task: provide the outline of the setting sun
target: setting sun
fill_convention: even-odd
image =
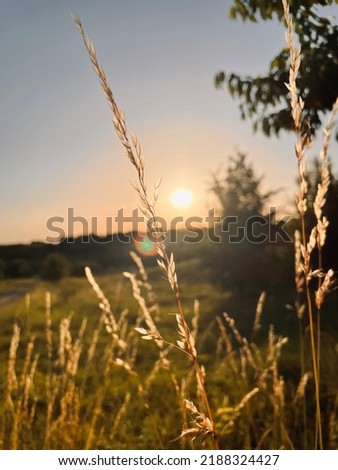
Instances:
[[[177,190],[172,194],[171,199],[172,203],[176,206],[181,208],[185,208],[191,205],[193,197],[191,192],[187,189],[183,188]]]

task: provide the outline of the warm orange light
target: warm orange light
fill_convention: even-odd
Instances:
[[[171,199],[172,203],[176,206],[181,208],[185,208],[191,205],[193,198],[191,191],[185,188],[182,188],[177,190],[172,194]]]

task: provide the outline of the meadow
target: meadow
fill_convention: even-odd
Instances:
[[[94,45],[86,34],[79,19],[74,18],[113,115],[114,127],[137,177],[135,188],[150,231],[157,241],[157,264],[145,269],[141,257],[131,253],[132,263],[128,260],[126,271],[96,276],[87,266],[86,277],[74,277],[51,283],[34,280],[34,288],[23,297],[0,307],[1,391],[3,395],[0,411],[0,448],[7,449],[308,449],[338,449],[337,343],[336,320],[326,325],[324,316],[335,315],[334,271],[323,267],[321,255],[329,222],[323,213],[329,184],[329,166],[327,154],[337,102],[324,133],[320,177],[313,206],[315,223],[309,230],[305,222],[308,205],[306,156],[310,143],[308,133],[304,138],[303,106],[296,84],[301,54],[294,43],[292,20],[284,0],[287,35],[291,64],[288,87],[296,133],[295,158],[299,171],[297,202],[300,225],[294,236],[293,276],[295,281],[294,294],[280,295],[281,306],[276,307],[277,295],[271,303],[268,292],[239,301],[243,294],[224,289],[218,284],[203,279],[203,269],[192,259],[180,262],[161,238],[161,228],[156,223],[156,205],[158,186],[151,192],[146,183],[145,161],[138,138],[128,133],[125,118],[117,104],[104,71],[98,61]],[[294,298],[288,321],[276,313],[285,310],[285,298]],[[18,287],[7,280],[0,285],[0,292]],[[222,309],[223,305],[231,305],[231,313]]]
[[[144,449],[213,448],[212,441],[190,422],[195,418],[201,419],[194,404],[202,400],[190,358],[177,347],[176,305],[169,285],[158,273],[156,267],[151,267],[146,274],[137,255],[133,255],[137,264],[127,277],[120,272],[98,277],[94,291],[85,277],[63,279],[56,284],[37,280],[33,291],[0,309],[2,402],[1,411],[1,448],[52,449]],[[214,413],[219,446],[225,449],[247,449],[312,448],[314,444],[313,430],[315,417],[307,332],[304,368],[307,372],[302,376],[296,320],[288,325],[289,340],[281,336],[269,326],[274,305],[264,307],[264,297],[259,298],[256,311],[243,311],[238,315],[240,323],[246,326],[249,340],[243,337],[230,317],[221,315],[220,298],[225,305],[232,299],[232,293],[210,283],[196,280],[193,284],[187,279],[180,283],[184,313],[196,342],[210,403]],[[325,448],[337,448],[336,392],[337,388],[336,336],[323,332],[321,384],[325,405],[323,409]],[[153,341],[141,339],[150,329],[160,336]],[[183,278],[188,278],[195,266],[182,265]],[[1,289],[15,288],[19,282],[2,281]],[[189,435],[180,440],[183,427]],[[118,328],[113,332],[115,321]]]

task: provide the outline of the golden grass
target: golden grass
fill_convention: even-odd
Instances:
[[[155,209],[159,185],[155,185],[154,193],[150,195],[146,184],[145,161],[137,136],[128,134],[125,117],[116,102],[105,73],[98,60],[95,49],[78,18],[74,20],[84,41],[91,62],[112,111],[114,127],[127,156],[137,173],[137,181],[134,186],[150,230],[157,240],[158,265],[169,284],[177,307],[170,329],[177,330],[175,336],[163,330],[163,320],[159,314],[160,304],[141,259],[134,253],[130,254],[139,272],[123,274],[131,284],[132,295],[137,304],[137,312],[131,322],[127,309],[115,310],[89,268],[85,268],[87,279],[98,300],[100,312],[96,326],[89,334],[86,317],[76,329],[71,314],[63,317],[58,325],[53,325],[52,295],[48,291],[45,296],[44,357],[35,353],[35,336],[29,338],[23,360],[19,361],[20,328],[15,324],[9,350],[3,404],[0,415],[0,447],[13,449],[26,448],[109,448],[117,442],[124,426],[128,431],[134,424],[133,432],[142,434],[138,428],[152,405],[151,397],[158,380],[164,376],[170,388],[170,410],[175,422],[180,418],[180,432],[164,443],[172,431],[165,429],[166,412],[156,421],[152,446],[159,448],[178,444],[182,448],[193,448],[196,441],[201,447],[219,449],[231,442],[234,447],[240,442],[244,449],[295,449],[293,425],[297,430],[299,410],[303,420],[304,448],[308,446],[309,423],[307,419],[307,387],[313,376],[315,412],[312,441],[314,448],[324,449],[323,422],[320,398],[320,314],[324,299],[331,288],[334,274],[332,270],[323,271],[319,255],[319,267],[313,268],[312,257],[315,247],[320,254],[325,241],[328,222],[322,213],[329,185],[329,165],[327,153],[334,117],[338,109],[337,101],[325,130],[321,158],[321,177],[314,204],[316,226],[307,234],[305,228],[305,215],[308,210],[308,193],[306,155],[311,140],[302,116],[303,102],[297,90],[297,74],[301,61],[300,50],[294,43],[293,26],[287,2],[283,0],[287,30],[286,37],[290,50],[290,70],[288,88],[290,92],[292,113],[297,137],[295,148],[299,173],[299,187],[297,203],[302,223],[301,231],[295,234],[295,255],[296,313],[301,322],[306,312],[309,318],[312,371],[306,370],[303,336],[300,343],[301,376],[297,387],[289,390],[280,369],[281,353],[288,339],[275,334],[271,326],[266,343],[260,348],[242,335],[228,313],[216,319],[218,330],[214,361],[209,370],[202,364],[199,343],[200,303],[195,299],[192,320],[188,322],[182,300],[174,255],[167,252],[161,227],[157,224]],[[332,448],[337,448],[337,399],[329,414],[326,443]],[[258,300],[252,335],[259,331],[266,292]],[[152,366],[146,370],[139,366],[148,351],[152,359]],[[26,314],[33,313],[31,297],[25,297]],[[310,281],[316,277],[318,283],[313,298],[310,291]],[[141,339],[150,341],[154,347],[145,348]],[[222,374],[222,390],[218,389]],[[165,398],[159,402],[166,407]]]
[[[329,174],[329,164],[327,158],[327,151],[332,130],[334,117],[338,110],[338,97],[330,116],[328,125],[324,132],[323,146],[320,153],[321,161],[321,180],[318,185],[315,199],[314,208],[317,224],[312,229],[308,237],[305,226],[305,215],[308,209],[307,198],[308,189],[306,163],[306,153],[311,144],[311,135],[306,128],[308,124],[304,122],[302,115],[304,103],[297,89],[297,77],[301,59],[301,49],[294,44],[294,30],[292,18],[289,12],[289,6],[287,0],[282,0],[287,29],[286,39],[290,52],[290,66],[289,81],[286,85],[291,95],[291,103],[292,113],[297,139],[294,148],[298,163],[299,183],[299,190],[297,195],[298,207],[302,225],[301,236],[296,235],[296,286],[298,295],[301,291],[304,282],[306,293],[306,307],[298,305],[298,317],[303,309],[307,309],[309,319],[311,346],[312,364],[315,388],[316,408],[316,430],[315,447],[323,450],[323,440],[320,395],[320,311],[326,294],[332,285],[332,280],[334,273],[331,268],[324,274],[321,263],[321,250],[326,240],[326,231],[329,222],[322,213],[322,209],[325,203],[330,181]],[[317,309],[315,313],[310,290],[310,282],[314,277],[318,277],[318,288],[315,294],[315,302]],[[311,255],[315,247],[319,251],[319,265],[317,269],[313,269]],[[302,282],[302,273],[305,278]]]
[[[136,170],[138,179],[134,187],[140,199],[140,207],[147,220],[147,224],[153,236],[158,240],[156,244],[158,259],[158,264],[168,281],[175,296],[178,312],[176,316],[177,325],[180,338],[177,342],[178,347],[190,357],[195,369],[197,382],[201,395],[208,425],[201,433],[201,435],[208,434],[213,437],[215,449],[219,449],[218,440],[214,427],[211,409],[201,367],[199,363],[193,337],[186,321],[181,301],[181,295],[176,270],[176,266],[173,253],[168,254],[163,239],[163,230],[156,220],[155,206],[158,195],[159,184],[155,185],[154,195],[150,197],[146,182],[144,158],[140,143],[135,134],[129,137],[124,116],[116,102],[105,73],[98,60],[94,44],[86,34],[79,18],[74,17],[74,21],[83,39],[93,67],[113,114],[113,121],[116,132],[124,148],[128,158]],[[159,343],[163,340],[157,331],[142,298],[139,294],[137,285],[130,276],[133,286],[133,292],[147,318],[147,324],[151,327],[143,337],[148,337]]]

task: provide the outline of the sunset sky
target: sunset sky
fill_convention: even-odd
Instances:
[[[216,90],[213,83],[215,73],[221,70],[246,74],[265,74],[269,61],[285,44],[283,26],[274,22],[246,23],[228,20],[228,11],[232,1],[225,0],[0,0],[0,50],[1,64],[0,85],[1,115],[0,138],[1,151],[0,170],[0,244],[43,240],[50,234],[45,223],[52,216],[67,217],[67,208],[73,208],[75,214],[86,218],[97,217],[104,227],[104,217],[116,215],[118,209],[123,208],[128,215],[137,205],[137,197],[130,184],[136,177],[112,128],[110,111],[91,67],[80,37],[71,19],[70,13],[78,14],[96,46],[99,58],[108,76],[117,101],[126,115],[128,127],[137,133],[145,154],[149,186],[162,177],[157,213],[169,219],[175,215],[207,215],[207,210],[216,203],[208,188],[211,173],[227,166],[228,158],[238,150],[246,152],[258,174],[265,174],[264,187],[268,189],[284,188],[274,202],[284,210],[293,200],[296,165],[293,149],[294,135],[283,134],[279,139],[252,133],[252,122],[240,120],[237,103],[231,99],[226,91]],[[189,189],[194,197],[189,207],[179,209],[172,204],[172,193],[182,187]],[[311,151],[312,156],[319,147],[317,143]]]

